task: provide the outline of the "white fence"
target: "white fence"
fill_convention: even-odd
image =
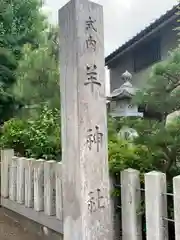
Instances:
[[[142,225],[146,225],[146,240],[169,240],[168,226],[168,222],[173,222],[175,225],[175,231],[174,235],[176,240],[180,240],[180,176],[174,177],[173,182],[173,193],[167,193],[167,187],[166,176],[164,173],[153,171],[148,173],[144,175],[145,189],[140,189],[140,182],[139,171],[132,169],[125,169],[121,174],[121,184],[118,186],[121,190],[121,206],[122,236],[122,240],[142,240]],[[167,215],[167,196],[173,197],[174,207],[174,219],[169,219]],[[141,206],[142,201],[141,194],[142,190],[145,194],[145,223],[146,224],[142,223],[142,218],[141,214],[139,214]]]
[[[15,157],[13,150],[1,150],[1,205],[49,228],[59,233],[63,234],[63,222],[62,199],[62,168],[61,164],[54,161],[49,161],[21,158]],[[168,240],[168,221],[174,222],[175,226],[175,232],[176,240],[180,240],[180,176],[175,177],[173,180],[173,194],[168,194],[166,187],[166,174],[156,171],[145,174],[144,178],[145,184],[145,189],[143,190],[145,194],[146,231],[146,240]],[[139,213],[141,206],[141,193],[139,171],[132,169],[126,169],[121,174],[121,183],[119,186],[121,190],[121,226],[118,227],[122,229],[122,240],[142,240],[142,219]],[[167,212],[167,195],[172,195],[174,202],[174,219],[168,219]]]
[[[23,158],[15,157],[13,150],[2,150],[1,153],[1,205],[28,218],[45,226],[59,233],[63,234],[62,211],[62,168],[61,163],[54,161],[48,161]]]

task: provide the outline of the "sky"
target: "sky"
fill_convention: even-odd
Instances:
[[[170,10],[176,3],[177,5],[177,0],[95,0],[93,1],[103,5],[104,12],[104,16],[105,52],[105,57],[112,52],[135,35],[142,30],[147,26],[158,18],[168,10]],[[58,11],[62,6],[68,2],[68,0],[45,0],[45,9],[47,12],[51,22],[56,23],[57,21]],[[109,92],[109,84],[107,84],[107,92]],[[106,76],[108,79],[108,74],[106,70]]]
[[[156,19],[158,18],[168,10],[172,8],[172,6],[176,4],[178,0],[95,0],[93,1],[103,5],[104,11],[104,20],[105,42],[105,55],[109,54],[121,45],[139,32]],[[50,16],[50,20],[55,23],[57,21],[58,11],[62,6],[68,2],[68,0],[45,0],[46,8]]]

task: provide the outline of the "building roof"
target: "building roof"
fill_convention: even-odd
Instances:
[[[174,18],[177,18],[177,14],[176,16],[178,6],[180,6],[180,4],[173,6],[173,8],[165,13],[160,18],[156,20],[151,24],[145,28],[145,29],[140,32],[135,36],[121,46],[105,58],[105,65],[107,66],[124,51],[132,45],[136,43],[148,34],[152,32],[151,31],[158,27],[166,21],[173,17],[174,15]]]

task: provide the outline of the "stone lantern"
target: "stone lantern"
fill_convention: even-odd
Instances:
[[[132,77],[132,75],[127,71],[123,74],[122,74],[121,78],[124,82],[120,87],[114,90],[108,99],[110,100],[110,107],[109,111],[111,116],[114,117],[143,117],[143,113],[138,112],[138,106],[133,104],[132,103],[132,99],[138,89],[133,87],[131,83]]]

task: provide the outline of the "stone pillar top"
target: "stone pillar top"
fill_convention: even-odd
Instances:
[[[132,78],[132,74],[130,73],[126,70],[121,76],[121,79],[123,79],[124,83],[118,88],[113,91],[110,97],[111,98],[116,98],[120,99],[127,98],[132,98],[132,96],[134,96],[137,90],[138,89],[134,88],[131,82]]]
[[[130,82],[132,79],[132,74],[128,71],[127,70],[121,75],[121,79],[125,80],[123,81],[126,82]]]

